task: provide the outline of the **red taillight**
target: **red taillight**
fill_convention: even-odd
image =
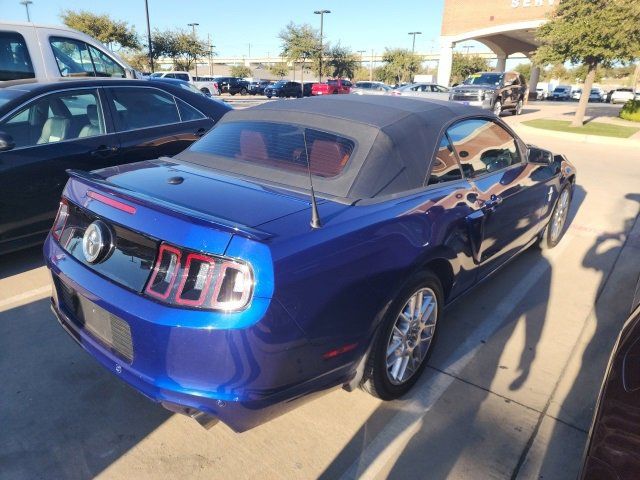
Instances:
[[[322,355],[325,360],[334,358],[340,355],[348,352],[353,350],[357,347],[358,343],[350,343],[352,344],[347,344],[335,349],[329,351]]]
[[[61,236],[65,226],[67,220],[69,216],[69,207],[66,199],[62,197],[59,207],[51,232],[52,236],[57,240],[59,240]]]
[[[253,287],[253,277],[249,266],[231,259],[211,256],[193,252],[184,252],[175,247],[162,244],[150,279],[145,289],[147,294],[168,304],[188,306],[198,308],[230,311],[242,309],[250,302]]]

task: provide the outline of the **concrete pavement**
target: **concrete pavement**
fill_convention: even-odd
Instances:
[[[524,140],[564,153],[578,166],[578,184],[572,207],[569,230],[559,246],[548,252],[529,250],[447,312],[430,365],[414,390],[401,401],[383,403],[362,392],[334,391],[285,416],[238,436],[221,424],[208,432],[188,418],[170,414],[129,388],[100,367],[61,330],[47,307],[48,279],[36,248],[0,260],[0,479],[101,477],[106,479],[155,478],[421,478],[575,478],[594,402],[611,346],[625,318],[640,267],[637,218],[640,202],[640,153],[634,149],[576,143],[526,133]]]

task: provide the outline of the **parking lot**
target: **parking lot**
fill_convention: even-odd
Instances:
[[[610,351],[628,311],[640,268],[640,225],[636,220],[640,205],[640,154],[635,147],[580,143],[541,134],[522,134],[526,141],[566,154],[579,171],[567,232],[559,247],[543,253],[533,247],[448,310],[433,357],[418,384],[403,400],[383,403],[362,392],[333,391],[284,416],[248,432],[237,435],[221,424],[208,431],[187,417],[171,414],[125,385],[86,355],[59,326],[49,308],[49,279],[38,248],[3,257],[0,264],[0,477],[4,479],[43,478],[209,478],[383,478],[389,475],[398,478],[466,478],[573,478],[577,474],[595,400]],[[246,106],[260,98],[231,98],[233,106]],[[533,104],[529,114],[541,107]]]

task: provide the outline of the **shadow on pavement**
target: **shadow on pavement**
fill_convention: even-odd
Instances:
[[[170,413],[146,399],[107,372],[83,351],[59,326],[49,307],[49,299],[43,299],[13,309],[0,312],[0,373],[2,377],[2,387],[0,391],[0,478],[71,478],[75,479],[92,478],[97,475],[170,417]]]
[[[5,278],[31,270],[40,267],[44,265],[44,260],[42,250],[42,245],[31,247],[31,248],[0,256],[0,279]]]

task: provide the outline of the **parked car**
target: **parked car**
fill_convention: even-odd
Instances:
[[[211,128],[230,108],[224,104],[176,86],[158,81],[138,80],[95,80],[85,79],[15,85],[0,89],[0,220],[0,254],[42,242],[53,220],[67,176],[65,170],[71,168],[89,170],[127,163],[135,160],[171,156],[181,151]]]
[[[273,82],[269,80],[257,80],[249,83],[248,88],[248,93],[252,95],[263,95],[266,87]]]
[[[218,83],[212,78],[208,77],[198,77],[192,76],[188,71],[168,71],[166,72],[156,72],[150,75],[150,78],[162,78],[177,79],[191,83],[203,93],[210,96],[215,95],[220,95]]]
[[[389,94],[399,96],[412,96],[445,100],[449,100],[450,90],[446,87],[432,83],[414,83],[390,91]]]
[[[249,91],[249,82],[240,78],[236,77],[218,77],[216,78],[221,93],[228,93],[233,96],[237,94],[246,95]]]
[[[315,83],[312,87],[312,95],[316,96],[319,95],[344,94],[349,94],[352,85],[350,81],[343,79],[330,79],[323,83]]]
[[[152,82],[160,82],[165,83],[179,87],[192,92],[198,94],[208,97],[211,97],[211,95],[200,90],[193,84],[187,81],[182,80],[174,78],[160,77],[148,77],[148,80]]]
[[[284,98],[295,97],[297,98],[302,96],[300,83],[286,80],[281,80],[265,88],[264,94],[269,98],[276,97]]]
[[[582,93],[582,89],[578,88],[574,89],[572,89],[571,92],[570,96],[572,100],[576,100],[576,101],[580,100]]]
[[[604,91],[598,88],[592,88],[590,91],[589,97],[589,101],[592,102],[603,102],[606,97],[606,95]]]
[[[524,76],[516,72],[480,72],[469,76],[464,82],[451,90],[449,100],[492,110],[497,117],[505,110],[513,110],[517,116],[522,112],[525,100],[528,94],[528,88]]]
[[[582,468],[579,478],[583,480],[600,480],[604,479],[635,480],[640,476],[640,458],[638,454],[640,443],[640,420],[637,414],[640,407],[640,283],[639,283],[629,316],[624,325],[613,349],[600,391],[592,424],[588,436]]]
[[[303,96],[307,97],[312,96],[312,88],[315,82],[304,82],[303,87]]]
[[[66,27],[46,26],[30,23],[15,23],[1,22],[0,27],[0,86],[7,81],[29,79],[35,79],[40,81],[51,80],[63,77],[94,77],[137,78],[142,76],[117,55],[109,50],[102,44],[88,35]]]
[[[633,89],[629,88],[618,88],[613,91],[611,95],[611,100],[609,101],[613,104],[620,103],[625,103],[629,100],[633,100],[634,96]]]
[[[355,83],[352,87],[350,91],[351,94],[362,95],[384,95],[390,93],[393,89],[382,82],[377,82],[361,81]]]
[[[548,95],[548,93],[545,89],[541,87],[537,87],[536,90],[536,100],[546,100]]]
[[[562,101],[566,101],[571,99],[571,86],[557,86],[553,91],[551,97],[552,100]]]
[[[526,144],[493,113],[447,102],[401,97],[346,95],[268,103],[227,113],[209,134],[176,157],[91,172],[72,171],[44,252],[54,282],[53,308],[62,326],[99,362],[127,383],[173,411],[188,414],[207,426],[219,419],[236,431],[245,431],[292,408],[316,394],[340,385],[350,390],[358,386],[383,399],[397,399],[414,385],[427,363],[446,306],[533,243],[553,248],[562,238],[576,172],[564,157]]]

